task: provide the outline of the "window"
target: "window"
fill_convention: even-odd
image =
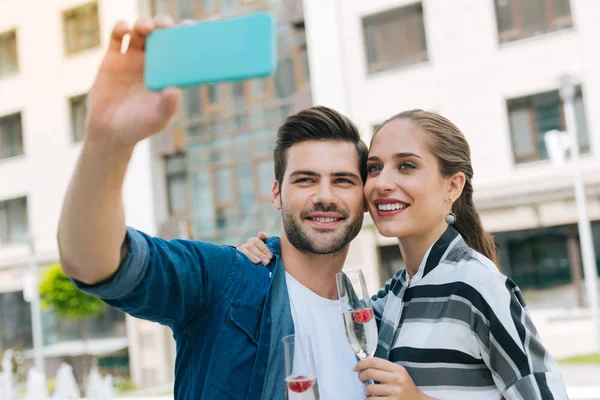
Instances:
[[[218,0],[199,0],[200,9],[200,13],[201,17],[206,18],[210,17],[218,13],[219,9]]]
[[[273,89],[273,80],[269,77],[270,78],[251,79],[246,82],[246,90],[248,101],[248,103],[262,102],[267,100],[272,97]]]
[[[382,71],[426,61],[428,57],[424,25],[423,10],[421,4],[417,4],[366,17],[363,21],[363,27],[365,42],[365,47],[369,73]]]
[[[86,101],[87,96],[85,94],[69,98],[69,102],[71,119],[71,129],[72,137],[74,142],[79,142],[84,138],[85,134],[85,122],[87,110]]]
[[[274,90],[276,98],[287,98],[294,94],[297,83],[295,81],[295,65],[290,56],[280,56],[274,76]]]
[[[12,31],[3,33],[0,34],[0,77],[7,76],[18,72],[17,40],[16,31]]]
[[[222,83],[223,84],[217,84],[202,86],[202,102],[205,106],[205,112],[212,113],[227,109],[228,105],[228,101],[227,97],[228,93],[227,89],[227,85]]]
[[[379,265],[379,277],[381,282],[386,282],[395,275],[396,272],[405,266],[403,259],[398,246],[396,244],[391,246],[384,246],[378,247]]]
[[[299,90],[310,89],[310,78],[308,57],[307,50],[306,36],[304,24],[295,27],[295,36],[294,65],[296,81],[296,86]]]
[[[571,280],[568,245],[569,227],[565,226],[554,226],[552,227],[520,231],[502,232],[494,235],[499,243],[503,243],[505,256],[504,262],[510,266],[510,276],[522,289],[544,289],[567,283]]]
[[[183,92],[185,112],[185,119],[196,119],[201,116],[202,112],[202,97],[200,87],[196,86],[184,88]]]
[[[242,108],[246,105],[245,82],[243,81],[235,81],[231,83],[231,95],[232,101],[234,108]]]
[[[266,160],[258,161],[255,165],[255,172],[256,176],[255,179],[257,183],[257,189],[260,199],[270,199],[272,188],[275,180],[274,171],[274,163],[272,159],[264,159]]]
[[[281,22],[277,27],[277,70],[273,76],[214,84],[207,84],[184,90],[185,99],[182,125],[186,131],[187,211],[181,208],[191,228],[191,237],[216,243],[238,242],[241,229],[246,232],[266,226],[280,215],[270,207],[270,194],[273,183],[273,166],[272,155],[276,129],[283,118],[293,113],[298,102],[295,93],[310,86],[304,27]],[[260,0],[190,0],[199,20],[212,14],[237,13],[246,9],[276,11],[278,5]],[[172,177],[170,187],[171,204],[178,204],[174,199],[183,197],[183,179]],[[173,3],[175,11],[180,0],[165,0],[168,9]]]
[[[33,346],[33,342],[30,306],[24,299],[22,291],[0,293],[0,326],[3,326],[0,330],[0,345],[2,349],[12,348],[15,349],[31,349]]]
[[[175,15],[174,9],[175,7],[175,0],[150,0],[149,4],[151,16],[162,15]]]
[[[566,130],[563,105],[557,90],[521,98],[509,100],[507,104],[510,127],[512,139],[514,158],[517,163],[548,159],[548,155],[544,140],[544,134],[552,129]],[[574,103],[580,147],[582,152],[590,152],[585,111],[581,88],[577,87]]]
[[[28,229],[27,204],[25,196],[21,198],[7,200],[0,202],[0,244],[24,243]]]
[[[171,215],[185,215],[188,210],[188,202],[186,164],[185,154],[178,154],[173,156],[166,156],[165,161],[166,177],[168,201],[169,213]]]
[[[97,3],[89,3],[63,12],[63,20],[66,50],[67,54],[72,54],[96,47],[100,45],[100,34],[98,8]]]
[[[7,115],[9,116],[0,117],[0,159],[8,158],[24,154],[22,132],[21,113]]]
[[[499,39],[501,43],[517,40],[569,28],[573,26],[570,4],[570,0],[494,0],[495,5]]]

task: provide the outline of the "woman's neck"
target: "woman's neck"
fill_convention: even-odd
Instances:
[[[414,276],[418,271],[420,265],[428,249],[441,237],[448,227],[444,220],[442,223],[423,234],[416,234],[400,238],[398,237],[400,249],[402,255],[406,266],[407,272],[410,277]]]

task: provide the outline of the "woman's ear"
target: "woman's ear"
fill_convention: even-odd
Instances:
[[[464,173],[458,172],[449,179],[448,191],[447,196],[452,199],[457,199],[461,196],[464,186],[466,182],[466,177]]]

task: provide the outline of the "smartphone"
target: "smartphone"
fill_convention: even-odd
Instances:
[[[146,40],[144,81],[147,88],[157,92],[167,87],[184,87],[197,85],[265,77],[272,74],[276,67],[276,35],[274,19],[270,14],[262,12],[235,18],[202,22],[198,24],[161,29],[152,32]]]

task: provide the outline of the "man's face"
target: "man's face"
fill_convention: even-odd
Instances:
[[[275,182],[272,193],[272,200],[276,209],[281,210],[284,232],[291,244],[302,251],[317,254],[333,254],[345,248],[357,235],[362,227],[364,207],[363,186],[360,176],[358,156],[355,146],[351,142],[310,140],[296,144],[287,150],[287,164],[281,185]]]

